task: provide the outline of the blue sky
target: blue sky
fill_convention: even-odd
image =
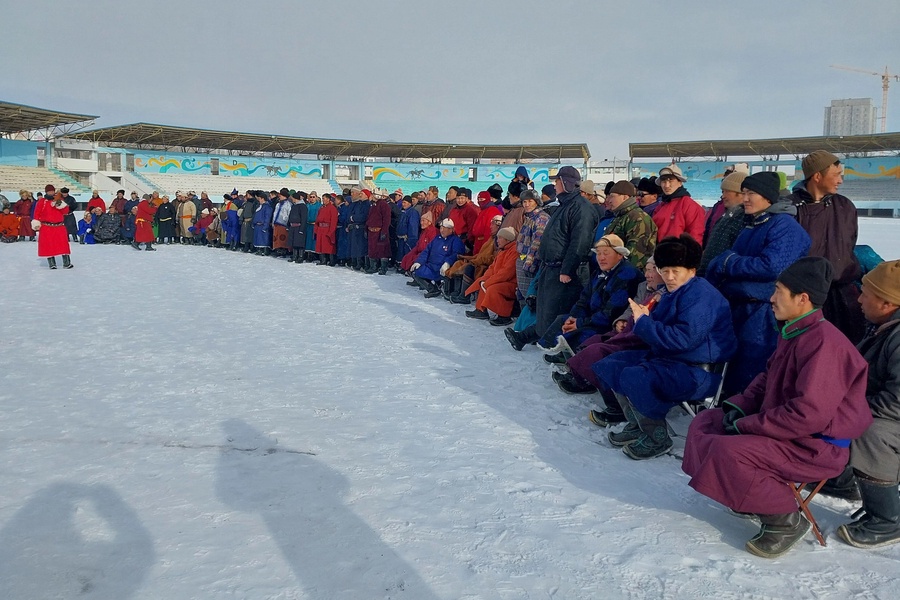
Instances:
[[[101,126],[143,121],[202,128],[383,141],[467,143],[588,143],[595,160],[627,157],[628,142],[821,135],[824,108],[832,99],[870,97],[881,106],[880,78],[829,68],[832,63],[900,73],[900,45],[895,28],[900,19],[900,2],[684,2],[471,1],[345,1],[171,2],[0,0],[3,33],[0,66],[0,99],[59,110],[101,115]],[[887,129],[900,131],[900,82],[894,82]]]

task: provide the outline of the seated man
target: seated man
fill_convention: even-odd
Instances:
[[[516,296],[516,264],[517,254],[515,241],[516,233],[513,228],[509,227],[498,230],[497,236],[498,252],[493,261],[484,274],[473,282],[465,291],[466,296],[473,293],[477,293],[476,309],[465,313],[467,317],[477,319],[489,319],[492,325],[500,326],[507,325],[512,322],[511,316]],[[496,317],[491,320],[488,311],[495,313]]]
[[[693,419],[688,432],[682,469],[691,477],[689,484],[697,491],[738,512],[757,514],[762,524],[759,533],[745,544],[747,551],[771,559],[782,555],[802,539],[811,526],[800,512],[788,483],[817,481],[840,474],[848,460],[850,440],[861,435],[873,420],[865,396],[867,364],[846,337],[822,316],[821,308],[832,282],[833,268],[828,260],[818,257],[806,257],[795,262],[779,275],[771,301],[776,320],[782,324],[779,342],[763,373],[759,374],[741,394],[729,398],[722,409],[704,410]]]
[[[614,321],[613,328],[609,333],[592,337],[585,341],[576,351],[575,355],[567,361],[568,373],[553,372],[552,377],[561,390],[569,394],[592,394],[600,391],[606,406],[602,411],[590,410],[589,417],[591,421],[602,427],[625,422],[625,416],[614,395],[603,384],[592,370],[593,364],[615,352],[625,350],[647,348],[646,344],[633,333],[633,315],[630,307]],[[645,281],[640,284],[634,297],[636,303],[646,306],[652,310],[666,290],[658,271],[652,255],[644,268]]]
[[[625,259],[631,254],[617,234],[608,234],[601,237],[593,248],[598,269],[591,279],[590,285],[584,288],[578,300],[567,314],[561,315],[552,323],[539,343],[544,348],[550,348],[550,353],[545,355],[545,361],[554,364],[563,364],[574,353],[570,350],[579,346],[591,337],[609,332],[613,327],[613,322],[628,306],[629,299],[636,295],[638,285],[644,280],[641,272]]]
[[[864,513],[858,520],[838,527],[838,535],[848,543],[859,548],[877,548],[900,542],[900,496],[897,491],[900,480],[900,259],[883,263],[864,276],[859,300],[865,318],[871,325],[869,332],[857,347],[869,365],[865,396],[875,421],[859,438],[852,441],[850,449],[850,465],[856,475]]]
[[[490,222],[490,236],[488,243],[484,243],[474,255],[460,254],[455,262],[445,274],[442,289],[445,299],[458,304],[470,304],[471,300],[465,290],[470,287],[473,281],[482,276],[494,260],[497,252],[497,237],[502,219],[501,215],[496,215]]]
[[[626,455],[637,460],[650,459],[668,452],[674,444],[669,436],[665,418],[670,408],[682,402],[704,397],[717,388],[720,378],[700,366],[729,360],[736,346],[729,305],[723,296],[704,279],[695,276],[702,254],[701,246],[690,234],[684,233],[677,237],[671,236],[660,241],[654,252],[654,258],[667,290],[651,313],[649,308],[629,300],[634,318],[633,332],[647,345],[648,349],[617,352],[597,362],[592,368],[600,380],[611,389],[620,403],[628,423],[621,432],[608,434],[608,439],[615,446],[622,447]]]
[[[779,192],[780,179],[775,172],[759,172],[744,179],[742,183],[744,218],[744,226],[731,248],[722,252],[708,264],[706,277],[728,300],[731,307],[733,324],[738,340],[738,349],[728,368],[723,387],[724,397],[740,393],[756,375],[765,370],[767,360],[774,350],[777,342],[777,329],[768,300],[771,297],[778,274],[798,259],[807,255],[810,245],[809,237],[794,217],[797,209],[789,203],[780,201]]]
[[[454,222],[448,218],[441,222],[438,236],[420,253],[410,270],[414,280],[425,293],[425,298],[434,298],[441,294],[437,284],[456,260],[459,254],[465,251],[464,244],[454,232]]]

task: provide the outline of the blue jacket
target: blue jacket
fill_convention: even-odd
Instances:
[[[786,203],[776,203],[757,215],[745,215],[745,226],[736,239],[731,249],[723,252],[712,260],[706,269],[706,278],[731,302],[751,300],[767,303],[773,292],[776,279],[781,272],[798,259],[807,255],[811,243],[808,235],[795,219],[796,208]]]
[[[268,247],[270,243],[270,235],[273,210],[271,204],[266,202],[261,205],[256,211],[253,216],[253,245],[257,247]]]
[[[410,207],[402,212],[398,223],[396,232],[398,240],[397,260],[399,260],[413,249],[416,245],[419,237],[420,223],[420,215],[414,208]]]
[[[589,286],[585,287],[579,299],[570,312],[570,316],[575,317],[578,330],[587,327],[599,334],[611,331],[613,320],[628,308],[628,299],[635,296],[638,286],[643,279],[643,274],[624,258],[608,274],[599,270],[592,278]]]
[[[315,222],[318,213],[322,206],[321,202],[307,203],[307,212],[308,216],[306,234],[306,250],[315,252]]]
[[[336,233],[337,247],[337,256],[340,260],[348,258],[350,253],[349,240],[349,234],[346,229],[350,222],[351,205],[345,201],[338,209],[338,225]]]
[[[440,270],[444,263],[453,264],[457,259],[458,255],[465,252],[465,245],[455,233],[451,233],[446,239],[439,235],[420,253],[416,261],[422,266],[414,273],[424,279],[437,280],[441,279]]]
[[[85,244],[95,244],[94,231],[96,222],[92,219],[91,223],[87,223],[83,218],[78,223],[78,236],[84,236],[83,240]]]
[[[633,330],[650,348],[650,355],[692,364],[717,363],[729,360],[735,352],[737,344],[732,325],[731,311],[727,301],[706,279],[695,277],[674,291],[664,294],[658,304],[650,314],[637,320]]]

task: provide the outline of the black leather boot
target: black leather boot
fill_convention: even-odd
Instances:
[[[623,395],[619,394],[615,394],[615,398],[623,409],[626,422],[625,428],[619,432],[610,432],[607,437],[612,445],[618,447],[623,447],[633,443],[640,439],[642,432],[638,422],[637,416],[627,398]]]
[[[798,511],[790,513],[771,515],[759,515],[761,528],[757,535],[746,543],[746,550],[755,555],[765,558],[777,558],[788,552],[794,546],[809,532],[812,524]]]
[[[860,477],[858,483],[864,511],[864,515],[857,521],[838,527],[838,535],[850,545],[860,548],[879,548],[900,542],[900,495],[898,495],[898,484],[894,483],[874,481]]]
[[[141,249],[138,243],[132,241],[131,244],[130,244],[133,249],[140,251]]]
[[[858,501],[861,499],[860,492],[857,486],[857,480],[852,467],[848,465],[841,474],[834,478],[828,479],[818,494],[854,501]],[[809,485],[815,488],[815,483]]]
[[[64,255],[62,256],[63,264],[63,268],[65,269],[69,269],[73,268],[73,266],[71,262],[70,255]]]
[[[50,269],[53,270],[57,269],[57,266],[55,257],[48,257],[47,261]]]
[[[380,259],[378,273],[380,275],[387,275],[387,272],[389,264],[389,259]]]
[[[156,248],[153,247],[151,242],[147,242],[145,245],[145,251],[156,251]]]

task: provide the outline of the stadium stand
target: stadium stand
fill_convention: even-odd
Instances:
[[[46,184],[52,184],[58,189],[65,186],[69,188],[72,195],[89,194],[90,190],[73,179],[58,171],[44,168],[0,165],[0,189],[8,191],[16,191],[15,199],[18,200],[18,190],[25,189],[34,192],[43,191]]]
[[[243,177],[181,174],[161,174],[141,173],[141,178],[147,181],[159,190],[161,194],[172,196],[178,191],[193,191],[199,193],[205,191],[212,197],[219,196],[236,188],[241,192],[251,189],[271,190],[285,188],[310,192],[315,191],[319,194],[328,193],[336,193],[340,191],[329,180],[310,178]]]

